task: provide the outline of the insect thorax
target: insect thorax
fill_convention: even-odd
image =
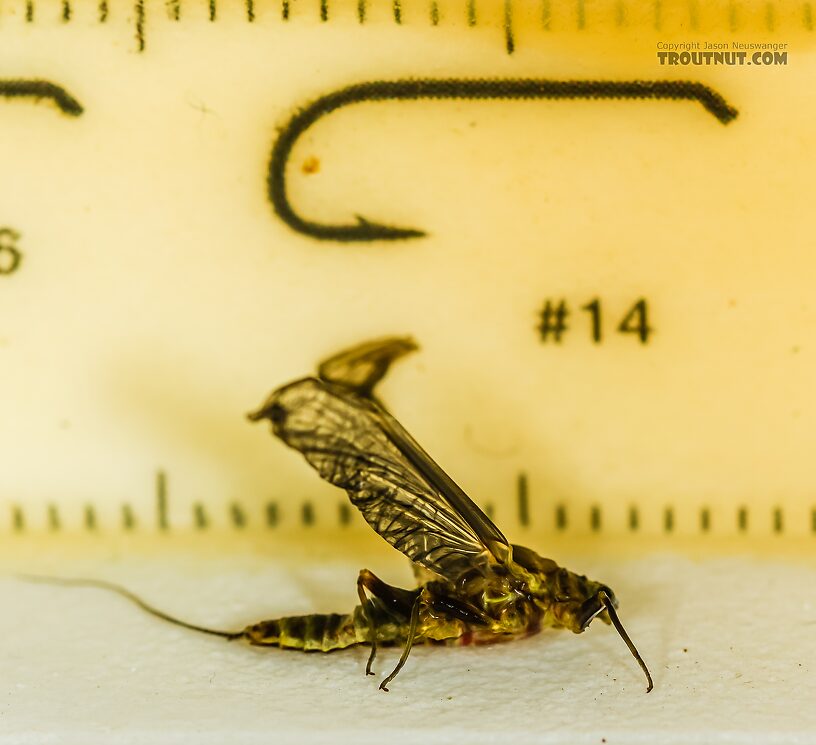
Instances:
[[[513,545],[512,560],[505,564],[492,567],[486,576],[469,578],[462,586],[463,591],[491,618],[508,628],[515,627],[510,633],[535,630],[542,627],[566,628],[576,633],[581,633],[596,616],[609,624],[609,619],[599,594],[602,590],[614,601],[614,594],[607,586],[561,567],[551,560],[541,557],[529,548]]]

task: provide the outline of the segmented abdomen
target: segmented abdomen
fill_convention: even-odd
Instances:
[[[308,615],[284,617],[279,619],[263,621],[248,627],[244,631],[245,637],[251,644],[257,645],[325,652],[350,646],[365,640],[360,638],[355,623],[354,614],[312,614]]]

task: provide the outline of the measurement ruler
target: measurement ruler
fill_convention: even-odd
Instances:
[[[354,533],[366,529],[341,493],[317,481],[300,459],[243,418],[273,387],[314,371],[317,361],[345,346],[386,334],[413,334],[423,349],[396,369],[382,389],[391,409],[478,502],[511,531],[567,534],[816,536],[816,480],[810,467],[816,320],[811,296],[807,176],[811,171],[809,78],[814,62],[811,3],[610,3],[285,0],[281,2],[86,2],[22,0],[0,6],[2,212],[0,216],[0,361],[7,396],[0,431],[5,463],[0,479],[0,531],[17,536],[215,530],[277,534],[318,527]]]

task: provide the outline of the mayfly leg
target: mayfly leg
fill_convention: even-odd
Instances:
[[[406,643],[400,658],[395,668],[380,684],[379,689],[388,692],[387,686],[397,675],[404,665],[408,657],[417,633],[419,616],[423,593],[420,593],[414,602],[411,613],[410,623],[407,636]]]
[[[423,593],[419,589],[411,591],[389,585],[365,568],[359,572],[357,584],[363,615],[365,619],[371,648],[366,668],[366,674],[373,674],[371,667],[376,655],[379,632],[379,622],[384,621],[388,624],[396,624],[403,629],[414,613],[418,613],[418,602]],[[387,680],[391,680],[396,673],[395,670]],[[404,658],[397,669],[404,665]],[[403,656],[407,658],[407,651]]]
[[[377,652],[377,629],[374,615],[371,611],[371,602],[367,597],[365,590],[368,584],[374,576],[369,570],[364,569],[359,572],[357,583],[357,589],[364,615],[367,623],[371,649],[366,666],[366,675],[375,675],[371,668]]]

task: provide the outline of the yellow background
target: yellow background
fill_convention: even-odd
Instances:
[[[697,534],[706,509],[711,534],[739,534],[737,511],[748,510],[747,537],[774,533],[776,518],[787,536],[809,536],[816,480],[812,465],[816,364],[810,183],[816,160],[812,143],[814,58],[808,6],[801,4],[549,3],[475,3],[477,24],[469,27],[465,3],[438,2],[439,24],[431,25],[431,3],[403,1],[398,25],[390,2],[368,2],[365,24],[358,23],[356,2],[329,2],[323,23],[318,2],[294,1],[284,22],[279,4],[256,2],[251,24],[241,3],[218,2],[213,21],[207,3],[183,3],[178,22],[166,3],[110,4],[103,23],[96,3],[72,4],[37,2],[29,23],[24,2],[5,2],[0,10],[0,66],[4,78],[46,78],[66,87],[86,109],[72,120],[46,102],[0,100],[0,225],[20,231],[21,268],[0,280],[0,372],[4,394],[0,422],[0,525],[5,532],[49,532],[49,504],[63,530],[85,530],[90,506],[96,531],[122,532],[122,504],[131,505],[139,531],[156,529],[156,473],[164,473],[169,525],[178,530],[194,527],[194,504],[201,504],[211,525],[233,531],[230,505],[237,504],[248,528],[266,532],[266,505],[278,505],[278,537],[300,529],[304,501],[312,505],[315,525],[334,532],[343,495],[318,480],[297,455],[243,418],[273,387],[312,372],[320,358],[382,334],[412,334],[423,348],[391,372],[381,391],[392,412],[512,537],[519,538],[517,479],[527,475],[530,531],[553,532],[561,506],[571,533],[589,533],[591,509],[600,510],[602,532],[630,534],[631,510],[637,509],[639,534],[663,535],[669,508],[674,532]],[[304,215],[326,222],[366,218],[427,229],[428,238],[395,244],[348,245],[320,242],[294,233],[274,215],[266,196],[266,166],[277,131],[299,106],[351,83],[406,77],[533,77],[567,79],[690,79],[712,86],[740,111],[736,121],[724,127],[695,103],[666,101],[413,102],[355,105],[322,120],[299,141],[290,165],[291,200]],[[786,41],[789,61],[785,67],[667,67],[657,64],[658,41]],[[568,301],[571,326],[560,346],[538,338],[538,314],[546,299]],[[654,334],[647,346],[613,329],[640,297],[647,298]],[[593,345],[583,305],[597,296],[604,307],[604,341]],[[320,163],[316,174],[300,168],[312,157]],[[348,531],[366,530],[356,514]]]

